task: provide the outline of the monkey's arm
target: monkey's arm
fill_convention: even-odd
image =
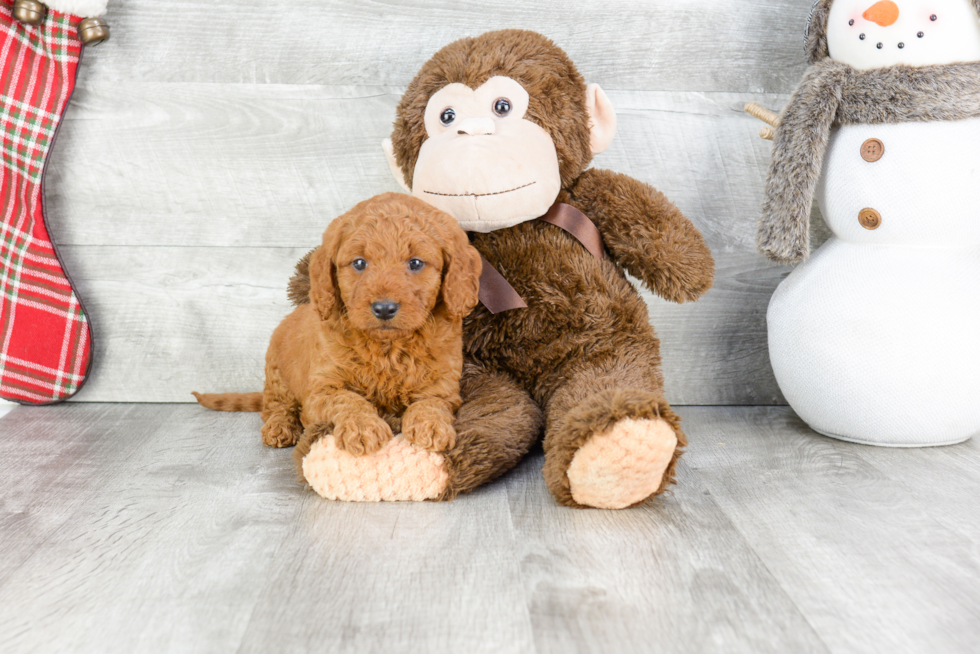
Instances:
[[[604,170],[590,169],[583,173],[568,194],[568,201],[582,210],[597,224],[612,258],[664,299],[680,303],[697,299],[712,286],[714,274],[714,260],[701,234],[687,218],[659,191],[626,175]]]

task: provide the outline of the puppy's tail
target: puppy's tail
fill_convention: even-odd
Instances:
[[[263,396],[262,392],[241,393],[203,394],[192,392],[199,404],[210,409],[220,411],[245,412],[260,412],[263,407]]]

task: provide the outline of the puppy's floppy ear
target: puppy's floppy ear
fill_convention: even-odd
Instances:
[[[452,228],[446,231],[444,242],[444,261],[442,292],[442,298],[451,316],[461,318],[467,316],[479,301],[480,278],[482,270],[482,261],[479,252],[471,245],[464,231],[453,221]]]
[[[328,319],[333,311],[337,310],[343,305],[336,282],[336,266],[335,261],[345,230],[346,217],[342,216],[333,220],[324,233],[322,245],[312,253],[309,264],[310,284],[310,302],[323,320]]]

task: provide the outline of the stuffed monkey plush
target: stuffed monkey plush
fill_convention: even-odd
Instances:
[[[960,442],[980,432],[980,338],[980,310],[975,300],[980,282],[980,156],[974,146],[980,138],[980,0],[817,0],[806,39],[810,67],[778,122],[759,235],[759,248],[776,262],[799,262],[809,255],[809,219],[814,198],[833,236],[789,275],[773,295],[768,312],[769,355],[780,387],[795,411],[817,432],[840,439],[887,446],[941,445]]]
[[[392,138],[384,144],[394,174],[407,191],[454,216],[471,235],[471,242],[485,258],[480,305],[464,322],[463,405],[457,416],[457,445],[443,456],[407,460],[406,447],[356,459],[325,440],[297,453],[307,479],[320,494],[341,499],[449,499],[473,489],[512,468],[544,432],[545,480],[558,502],[573,507],[625,508],[664,491],[674,480],[676,462],[687,442],[678,418],[664,398],[659,343],[648,319],[648,307],[624,274],[628,271],[668,301],[683,302],[697,299],[711,287],[715,263],[699,231],[660,192],[623,174],[587,168],[593,155],[607,148],[615,132],[617,117],[599,86],[587,86],[567,55],[544,36],[528,31],[506,30],[458,40],[434,54],[409,85],[399,105]],[[294,301],[305,302],[308,285],[304,261],[290,286]],[[390,486],[391,475],[425,478],[426,490]]]

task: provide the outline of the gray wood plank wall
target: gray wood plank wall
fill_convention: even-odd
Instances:
[[[778,110],[803,73],[802,33],[810,0],[626,1],[532,0],[494,5],[467,1],[232,0],[207,4],[184,0],[165,3],[109,3],[113,40],[86,52],[75,97],[50,160],[47,182],[49,226],[91,316],[97,342],[94,372],[78,401],[187,401],[191,390],[257,390],[261,386],[264,351],[271,331],[288,310],[284,289],[295,259],[316,244],[329,221],[360,200],[395,187],[378,144],[389,133],[397,99],[420,65],[437,49],[456,38],[505,27],[531,28],[550,37],[568,52],[588,80],[604,86],[619,112],[620,131],[610,150],[597,158],[594,165],[628,173],[665,191],[706,235],[719,263],[716,287],[695,305],[675,306],[648,295],[651,319],[662,338],[668,397],[676,404],[770,404],[783,402],[768,363],[764,316],[770,294],[788,269],[771,266],[755,251],[752,240],[771,146],[756,135],[761,124],[738,111],[742,103],[753,100]]]

